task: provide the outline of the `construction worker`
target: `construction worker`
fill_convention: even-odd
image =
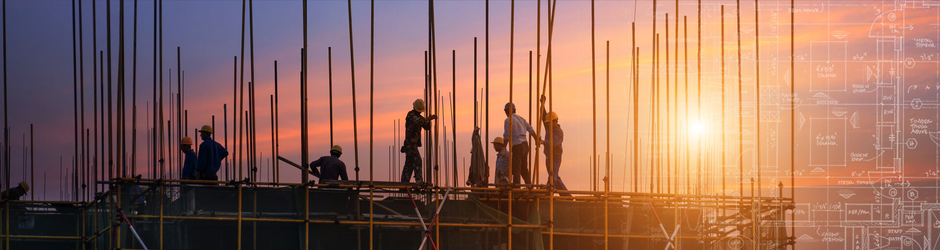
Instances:
[[[545,138],[543,141],[545,158],[546,162],[546,166],[551,166],[551,168],[546,167],[553,179],[554,186],[556,190],[568,190],[559,175],[559,171],[562,159],[563,150],[562,145],[564,139],[564,135],[563,131],[558,123],[558,115],[554,112],[547,112],[545,108],[545,96],[543,95],[540,100],[542,111],[543,122],[546,130],[545,134]],[[561,194],[564,196],[572,196],[569,194]]]
[[[339,159],[342,153],[342,148],[338,145],[333,145],[330,151],[330,156],[324,156],[310,163],[311,172],[315,176],[319,178],[321,182],[331,180],[348,180],[345,163]],[[315,168],[320,167],[319,171]]]
[[[197,156],[195,152],[192,148],[193,144],[192,138],[188,137],[184,137],[181,141],[180,145],[180,149],[184,154],[184,162],[181,173],[182,174],[181,179],[188,180],[196,180],[196,172]]]
[[[514,103],[507,103],[504,108],[507,118],[504,123],[504,133],[503,138],[509,146],[512,153],[511,161],[513,180],[513,184],[519,184],[520,176],[524,180],[526,184],[530,184],[530,171],[528,167],[528,159],[529,147],[526,136],[528,132],[533,137],[537,143],[541,143],[534,130],[526,120],[520,116],[516,114],[516,109]]]
[[[422,99],[418,99],[413,102],[413,110],[409,111],[406,117],[405,132],[405,140],[400,151],[406,154],[406,161],[402,169],[401,182],[410,182],[413,171],[415,183],[422,183],[422,160],[418,148],[422,146],[421,139],[421,129],[430,130],[430,122],[436,119],[437,115],[432,115],[426,118],[420,114],[425,111],[425,103]]]
[[[26,195],[30,188],[27,182],[23,181],[25,182],[20,182],[19,185],[1,193],[0,194],[0,199],[5,200],[20,200],[20,197]]]
[[[505,142],[502,137],[496,137],[492,142],[494,150],[497,152],[496,169],[496,175],[495,184],[509,184],[510,179],[509,176],[509,157]]]
[[[197,178],[201,180],[218,180],[217,172],[221,166],[221,161],[229,154],[223,146],[216,142],[211,138],[213,131],[212,127],[208,125],[204,125],[199,131],[201,139],[203,140],[199,147],[199,153],[197,158],[196,173]]]

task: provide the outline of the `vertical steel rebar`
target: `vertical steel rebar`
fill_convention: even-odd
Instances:
[[[78,48],[77,46],[78,54],[78,66],[79,96],[80,128],[79,133],[86,130],[85,127],[84,90],[84,65],[83,54],[82,17],[82,8],[81,1],[78,1]],[[85,173],[83,179],[87,185],[88,182],[89,173],[88,154],[88,150],[86,141],[90,139],[82,133],[80,141],[81,147],[80,151],[82,162],[82,167]],[[84,192],[87,200],[88,193]]]
[[[370,3],[370,106],[369,139],[369,159],[369,174],[370,186],[369,190],[370,194],[369,199],[369,249],[372,250],[374,246],[373,233],[374,235],[374,226],[373,222],[374,216],[374,168],[373,164],[374,154],[373,136],[374,122],[374,43],[375,39],[374,35],[375,5],[375,0],[371,0]]]
[[[176,107],[177,119],[176,123],[177,127],[177,138],[182,138],[184,129],[183,131],[182,104],[181,106],[182,98],[182,86],[181,53],[181,48],[177,45],[177,102]],[[177,165],[181,167],[183,164],[182,157],[176,157]],[[170,140],[171,145],[175,145],[178,143],[173,143],[174,140]],[[179,155],[179,153],[176,154]]]
[[[795,132],[794,127],[795,129],[795,106],[794,102],[795,96],[795,69],[794,65],[795,59],[794,55],[795,51],[794,43],[795,37],[795,27],[794,22],[795,15],[794,6],[795,8],[794,0],[790,0],[790,5],[790,59],[790,110],[791,121],[790,126],[790,168],[791,190],[791,204],[795,204],[795,156],[794,152],[795,146],[794,142]],[[791,236],[788,242],[792,250],[796,249],[794,240],[795,234],[795,213],[790,213],[791,219]]]
[[[756,150],[755,157],[755,165],[757,188],[757,196],[762,198],[761,171],[761,152],[760,143],[761,111],[760,88],[760,41],[759,28],[760,24],[759,19],[759,0],[755,0],[754,4],[755,12],[755,82],[756,120],[756,131],[755,146]],[[760,217],[755,215],[752,224],[754,239],[759,239],[761,228],[757,226],[761,223],[759,221]],[[761,207],[761,199],[757,199],[756,206],[759,214]],[[754,241],[754,249],[757,249],[759,240]]]
[[[272,114],[273,118],[273,123],[272,128],[274,133],[272,138],[274,147],[272,151],[272,159],[274,178],[274,183],[279,183],[280,180],[279,161],[276,160],[276,157],[279,156],[279,145],[278,106],[278,81],[277,66],[277,62],[275,59],[274,64],[274,80],[273,110]]]
[[[34,155],[35,151],[36,148],[34,143],[33,128],[33,124],[30,124],[30,154],[29,152],[30,158],[30,183],[36,186],[35,181],[34,169],[35,165]],[[29,195],[31,199],[31,201],[35,201],[35,188],[32,188]],[[77,156],[76,159],[78,159]]]
[[[452,50],[452,86],[453,96],[451,97],[451,101],[452,131],[452,142],[453,174],[453,185],[458,187],[457,162],[456,144],[457,142],[456,133],[457,129],[456,124],[456,63],[456,54],[455,50]]]
[[[725,128],[726,117],[725,98],[725,53],[724,49],[725,47],[724,12],[724,5],[721,5],[721,44],[720,42],[721,73],[721,127]],[[720,145],[721,160],[720,171],[723,172],[726,165],[726,155],[725,134],[723,129],[720,133],[721,134]],[[726,193],[726,180],[725,176],[721,175],[721,194],[723,197]],[[722,215],[725,215],[725,211],[722,209]]]
[[[485,66],[485,77],[484,81],[485,87],[485,105],[483,109],[485,113],[485,136],[486,140],[489,140],[489,83],[489,4],[490,0],[485,0]],[[484,143],[484,151],[485,157],[489,162],[489,143]]]
[[[352,96],[353,120],[354,148],[355,166],[354,170],[356,171],[356,181],[359,181],[359,170],[358,137],[357,114],[356,106],[355,61],[352,18],[351,1],[353,0],[348,0],[347,5],[349,26],[350,50],[350,56]]]
[[[592,157],[597,155],[597,134],[596,89],[596,69],[595,34],[595,1],[591,0],[591,50],[592,94]],[[591,166],[592,173],[591,178],[591,191],[597,191],[597,166],[595,161]]]
[[[241,27],[241,34],[240,38],[241,46],[240,76],[239,78],[240,88],[238,92],[240,93],[237,115],[241,115],[238,122],[233,124],[233,128],[239,125],[243,125],[246,118],[243,112],[245,108],[244,101],[244,77],[245,29],[245,20],[247,0],[242,0]],[[241,159],[238,157],[243,157],[242,153],[244,148],[245,143],[243,133],[245,129],[243,126],[234,136],[234,146],[238,147],[237,153],[233,152],[233,158],[236,162],[238,170],[238,180],[242,180],[243,176],[243,172]],[[240,250],[241,242],[238,242],[238,246]],[[240,223],[239,225],[239,233],[240,231]]]
[[[81,131],[79,130],[78,119],[79,121],[78,110],[78,73],[77,66],[81,62],[77,62],[76,35],[76,25],[75,20],[76,16],[75,11],[75,1],[73,0],[72,5],[71,21],[72,25],[72,39],[73,85],[73,111],[74,133],[74,153],[77,159],[79,159],[80,144],[79,139]],[[30,131],[32,136],[32,125],[30,125]],[[31,182],[32,184],[36,184]]]
[[[330,146],[335,145],[334,139],[333,114],[333,89],[332,84],[333,86],[332,69],[332,51],[331,47],[328,47],[328,85],[329,93],[328,91],[329,99],[329,103],[330,125]]]
[[[509,65],[509,103],[513,103],[513,85],[514,39],[514,6],[515,0],[511,0],[511,7],[510,11],[511,15],[510,30],[510,42]],[[512,151],[512,146],[514,146],[513,129],[515,110],[514,108],[509,115],[508,119],[510,123],[508,134],[510,138],[505,138],[509,147],[508,162],[509,160],[509,175],[514,180],[516,179],[513,172],[513,159],[514,155]],[[508,208],[507,231],[508,249],[512,250],[512,245],[513,239],[512,235],[513,193],[512,187],[508,191]],[[519,168],[525,167],[527,166],[519,166]],[[512,184],[518,184],[513,181]]]
[[[607,130],[606,134],[607,142],[606,149],[607,153],[605,158],[607,159],[604,181],[604,203],[603,207],[604,213],[604,249],[609,249],[609,197],[610,187],[609,183],[610,171],[610,108],[610,42],[609,39],[606,43],[606,86],[607,84],[606,99],[607,105],[606,109],[607,115],[606,119],[607,121]]]
[[[237,147],[237,129],[238,109],[237,111],[238,104],[238,100],[237,96],[238,90],[238,56],[233,56],[233,123],[233,141],[232,148]],[[235,157],[235,150],[232,150],[231,157],[229,157],[227,162],[231,162],[231,165],[226,167],[226,180],[235,180],[234,176],[235,172],[234,169],[236,164]],[[227,136],[226,138],[226,145],[227,143]],[[228,149],[228,146],[225,147]]]
[[[737,62],[738,66],[737,70],[738,76],[738,121],[739,149],[738,147],[739,160],[738,164],[739,170],[739,197],[743,197],[744,188],[744,181],[743,174],[744,170],[743,161],[744,150],[743,145],[743,97],[742,92],[743,90],[741,54],[741,25],[740,18],[741,14],[740,9],[740,0],[736,0],[736,18],[737,40]]]
[[[131,157],[132,161],[131,168],[131,175],[136,177],[137,149],[137,108],[136,104],[137,90],[137,43],[138,39],[137,34],[138,26],[137,28],[138,14],[138,1],[134,0],[133,28],[133,43],[132,86],[132,136]]]
[[[697,11],[698,26],[697,31],[697,38],[696,42],[697,46],[697,69],[696,73],[697,81],[696,80],[697,86],[696,88],[697,92],[697,104],[696,108],[697,114],[697,119],[699,123],[703,123],[701,112],[702,107],[701,102],[701,93],[702,95],[701,83],[702,69],[701,56],[702,52],[701,47],[702,42],[701,35],[702,28],[701,27],[702,22],[701,19],[702,15],[701,0],[698,0]],[[702,189],[704,187],[703,178],[704,175],[702,167],[702,150],[704,138],[699,138],[696,153],[697,157],[698,177],[698,194],[702,194],[704,193]]]
[[[639,168],[639,151],[638,147],[639,145],[638,141],[639,137],[638,130],[639,120],[638,79],[638,70],[639,50],[636,46],[636,27],[635,22],[631,22],[631,63],[632,77],[633,99],[633,152],[632,156],[633,162],[633,192],[638,192]]]

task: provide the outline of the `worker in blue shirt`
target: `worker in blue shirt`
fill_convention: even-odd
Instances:
[[[494,150],[497,152],[496,168],[495,169],[496,177],[495,184],[509,184],[510,180],[509,173],[509,153],[506,148],[506,143],[502,137],[496,137],[492,142]]]
[[[324,181],[335,180],[348,180],[347,172],[345,163],[339,159],[342,153],[342,148],[338,145],[333,145],[330,151],[330,156],[324,156],[310,163],[311,173],[320,179],[321,183]],[[319,172],[317,169],[319,167]]]
[[[543,95],[540,100],[542,111],[542,117],[544,125],[546,129],[545,139],[543,141],[544,146],[545,144],[544,153],[546,156],[546,169],[553,180],[554,188],[557,190],[568,190],[566,186],[560,177],[559,173],[562,160],[563,150],[562,144],[564,140],[564,132],[558,122],[559,118],[556,112],[548,112],[545,108],[545,103],[546,97]],[[561,196],[572,196],[566,193]]]
[[[199,131],[201,139],[203,140],[199,147],[199,153],[197,159],[196,175],[199,180],[218,180],[217,172],[221,166],[221,162],[228,154],[227,150],[221,145],[211,138],[213,131],[212,127],[208,125],[204,125]]]
[[[196,172],[197,156],[195,152],[192,148],[193,144],[192,138],[188,137],[184,137],[181,141],[180,145],[180,149],[184,154],[184,162],[181,173],[182,174],[181,179],[188,180],[196,180]]]

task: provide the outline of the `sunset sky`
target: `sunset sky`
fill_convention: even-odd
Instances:
[[[904,151],[904,177],[921,178],[938,169],[937,146],[924,131],[916,132],[914,119],[928,119],[925,131],[937,132],[937,78],[938,7],[899,12],[893,21],[881,21],[887,9],[879,1],[802,1],[796,1],[795,71],[797,103],[794,166],[799,175],[796,186],[835,186],[839,180],[857,180],[859,171],[879,171],[881,149],[876,149],[879,105],[897,106],[879,100],[875,85],[898,77],[908,89],[897,107],[904,113],[897,128],[904,139],[914,138],[919,144]],[[693,154],[672,154],[681,164],[680,178],[684,184],[686,176],[704,176],[708,192],[719,192],[720,177],[730,181],[725,193],[737,191],[738,161],[743,159],[746,179],[755,174],[756,31],[760,32],[760,85],[767,93],[761,103],[761,189],[769,189],[782,182],[789,186],[790,152],[790,22],[789,1],[760,1],[760,26],[754,24],[754,1],[741,1],[741,70],[744,129],[738,127],[738,57],[736,1],[702,1],[701,44],[697,38],[697,2],[684,1],[679,4],[680,23],[687,16],[687,51],[680,25],[678,78],[666,78],[666,46],[669,50],[669,75],[674,74],[675,1],[658,1],[656,26],[661,35],[661,91],[666,91],[665,79],[671,79],[669,93],[679,95],[679,137]],[[636,44],[640,49],[640,117],[641,187],[649,187],[649,158],[653,15],[652,1],[598,1],[594,3],[594,63],[592,68],[592,6],[590,1],[559,0],[552,40],[554,108],[565,131],[565,154],[561,174],[570,189],[590,190],[590,159],[593,151],[592,100],[592,73],[596,76],[597,154],[601,156],[601,179],[605,173],[603,156],[609,149],[612,159],[610,176],[612,191],[633,190],[632,158],[631,22],[636,22]],[[35,123],[35,167],[37,183],[44,177],[49,199],[59,199],[60,159],[67,169],[74,154],[71,2],[63,0],[7,1],[7,59],[12,181],[23,179],[23,137]],[[216,115],[216,131],[222,131],[223,104],[227,104],[230,127],[233,101],[233,57],[241,55],[241,0],[167,1],[163,3],[163,80],[176,93],[176,48],[180,46],[190,133]],[[389,180],[389,149],[393,142],[393,120],[405,118],[413,100],[423,95],[424,53],[428,48],[428,1],[376,1],[374,35],[374,179]],[[278,62],[280,156],[300,161],[299,76],[303,33],[301,1],[256,0],[253,16],[258,150],[264,160],[261,171],[268,171],[271,143],[269,95],[274,95],[274,61]],[[354,154],[349,25],[346,0],[309,1],[308,11],[310,158],[329,153],[328,50],[331,46],[335,143],[346,149],[342,158],[353,177]],[[438,87],[445,100],[456,91],[457,147],[460,186],[466,180],[464,158],[469,158],[474,114],[474,42],[477,38],[477,92],[485,86],[486,25],[484,1],[435,1]],[[537,41],[537,1],[515,1],[513,32],[510,0],[494,0],[489,3],[489,139],[502,135],[503,105],[510,100],[509,81],[513,82],[512,96],[523,118],[529,115],[529,55],[544,69],[548,37],[545,1],[541,2],[541,40]],[[133,2],[126,2],[127,97],[131,98],[133,47],[136,41],[138,133],[137,173],[148,173],[147,132],[151,125],[154,65],[153,1],[139,1],[137,41],[133,40]],[[360,180],[368,179],[370,108],[370,2],[355,0],[352,7]],[[85,127],[92,128],[93,56],[92,1],[82,1]],[[894,32],[903,33],[904,58],[889,56],[875,38],[889,36]],[[117,91],[118,1],[112,1],[112,85]],[[721,124],[721,5],[725,5],[725,124]],[[97,50],[107,53],[105,1],[97,1]],[[878,69],[878,60],[900,60],[913,59],[912,67]],[[299,182],[299,171],[282,163],[281,181]],[[442,101],[441,120],[450,139],[450,101]],[[245,85],[250,78],[250,52],[246,46]],[[456,56],[456,90],[452,86],[452,49]],[[745,141],[743,158],[739,159],[738,132]],[[610,100],[606,100],[608,40]],[[700,73],[695,62],[699,43],[702,53]],[[904,106],[917,97],[924,107]],[[689,120],[685,115],[685,94],[689,94]],[[701,91],[696,90],[698,73],[702,75]],[[721,152],[726,156],[725,168],[720,167]],[[668,45],[664,30],[668,12]],[[229,152],[235,150],[229,130]],[[702,159],[703,173],[698,173],[698,159]],[[541,44],[541,59],[537,59],[537,44]],[[727,133],[722,151],[721,132]],[[684,90],[686,72],[690,90]],[[543,166],[540,182],[547,180]],[[688,51],[688,72],[683,68]],[[607,134],[608,103],[610,130]]]

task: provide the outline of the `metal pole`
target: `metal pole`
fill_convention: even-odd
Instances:
[[[633,104],[633,152],[632,156],[633,160],[633,192],[638,192],[639,170],[639,152],[638,148],[639,144],[638,142],[639,138],[638,130],[639,120],[639,112],[638,105],[639,107],[638,93],[639,89],[638,87],[639,71],[638,73],[639,49],[635,46],[636,36],[636,27],[635,22],[631,22],[631,50],[633,55],[631,59],[632,63],[631,67],[633,71]]]
[[[352,97],[353,119],[354,145],[355,168],[354,169],[356,172],[356,181],[359,181],[359,170],[358,137],[357,114],[356,110],[355,67],[354,45],[352,16],[351,3],[352,0],[348,0],[347,4],[349,27],[350,49],[351,82]]]
[[[702,42],[701,35],[701,16],[702,18],[701,0],[698,0],[698,13],[697,17],[698,21],[697,23],[698,27],[697,32],[697,75],[697,99],[697,119],[699,123],[703,123],[701,113],[702,108],[701,101],[701,96],[702,92],[701,85],[702,70],[701,69],[702,65],[701,60],[701,46]],[[697,153],[698,181],[698,195],[703,193],[702,187],[704,187],[703,180],[704,174],[702,170],[702,150],[704,138],[700,138],[698,141]]]
[[[223,128],[224,146],[227,150],[229,148],[228,146],[227,115],[227,104],[223,104]],[[228,175],[229,173],[229,160],[225,160],[225,179],[222,180],[231,180]],[[198,132],[197,132],[193,134],[195,135],[194,136],[198,137]]]
[[[606,44],[606,62],[607,94],[606,92],[607,100],[606,99],[607,105],[606,109],[607,115],[607,130],[606,134],[607,142],[607,155],[606,153],[607,162],[605,171],[604,184],[604,249],[609,249],[609,202],[610,180],[609,181],[610,173],[610,101],[610,41],[608,40]]]
[[[591,0],[591,44],[592,72],[592,157],[597,155],[597,141],[596,108],[596,81],[595,36],[595,5],[594,0]],[[591,165],[592,172],[591,179],[591,186],[593,192],[597,190],[597,169],[596,162]]]
[[[755,88],[756,112],[756,134],[755,143],[756,151],[755,158],[757,181],[757,195],[762,197],[761,182],[761,152],[760,143],[761,111],[760,88],[760,41],[759,28],[760,24],[759,7],[759,0],[755,0],[754,4],[755,12],[755,78],[756,84]],[[758,239],[761,230],[758,226],[760,217],[755,214],[753,222],[754,238]],[[759,210],[761,207],[761,203],[759,200],[755,203],[759,214]],[[754,249],[757,249],[759,241],[754,241]]]
[[[242,115],[237,123],[233,123],[233,126],[238,126],[235,124],[243,124],[245,117],[243,113],[245,107],[244,102],[244,74],[245,30],[246,0],[242,0],[242,11],[241,16],[242,20],[240,41],[241,45],[240,78],[239,77],[240,87],[240,91],[239,106],[237,115]],[[238,147],[237,154],[233,154],[233,158],[236,162],[238,170],[238,180],[242,180],[243,176],[242,163],[239,157],[242,157],[242,152],[245,143],[244,141],[243,132],[246,128],[241,128],[234,137],[234,146]],[[240,241],[238,244],[240,250]]]
[[[137,111],[136,100],[137,86],[136,82],[137,78],[137,39],[138,41],[137,33],[138,1],[134,0],[134,26],[133,37],[134,41],[133,46],[132,85],[132,141],[131,158],[132,160],[131,175],[136,177],[136,170],[137,156],[136,152],[137,144]]]
[[[743,172],[744,168],[743,163],[743,156],[744,152],[743,145],[743,98],[742,93],[743,89],[743,85],[741,67],[741,27],[740,18],[741,14],[740,9],[740,0],[736,0],[736,17],[737,39],[737,62],[738,66],[737,70],[738,76],[738,108],[739,132],[738,130],[739,138],[739,146],[738,150],[739,158],[739,196],[743,196]]]
[[[34,153],[36,148],[34,143],[33,128],[33,124],[30,124],[30,183],[37,187],[35,183],[34,168],[35,162],[34,157]],[[32,201],[35,201],[35,188],[34,188],[30,190],[30,197]]]
[[[790,5],[790,30],[790,72],[791,70],[790,79],[790,113],[791,117],[790,130],[790,167],[791,189],[791,202],[795,202],[795,154],[795,146],[794,142],[795,132],[795,106],[794,102],[795,86],[795,74],[794,59],[795,49],[794,45],[795,35],[795,27],[794,23],[795,11],[793,11],[795,6],[794,0],[790,0]],[[791,213],[791,222],[793,223],[791,227],[791,238],[788,243],[791,245],[791,250],[795,250],[795,243],[793,239],[795,236],[795,213]]]
[[[334,140],[333,117],[333,89],[332,84],[333,86],[332,69],[332,51],[331,47],[328,47],[328,71],[329,103],[330,125],[330,146],[335,145]]]
[[[374,186],[374,168],[373,164],[374,154],[373,136],[374,122],[374,43],[375,39],[374,36],[375,4],[375,0],[371,0],[370,3],[370,108],[369,141],[370,150],[369,151],[369,168],[370,166],[369,174],[370,186]],[[374,188],[369,187],[370,194],[369,207],[369,249],[372,250],[375,243],[373,239],[374,233],[374,227],[373,223],[374,217]]]
[[[238,100],[237,96],[238,92],[238,56],[234,56],[233,59],[233,124],[233,141],[232,148],[237,147],[237,141],[238,109]],[[234,169],[236,165],[235,150],[232,150],[232,156],[228,158],[231,165],[227,167],[226,172],[226,179],[231,180],[235,180],[235,173]],[[227,138],[226,143],[227,145]]]
[[[451,97],[452,131],[452,140],[453,176],[453,185],[458,186],[457,164],[457,160],[456,145],[457,144],[456,133],[457,128],[456,125],[456,85],[456,57],[455,50],[452,50],[452,88],[453,94]]]
[[[275,76],[274,89],[274,111],[272,115],[274,116],[274,141],[274,146],[273,157],[277,157],[279,153],[279,138],[278,103],[278,88],[277,65],[277,61],[275,61],[274,76]],[[279,183],[280,179],[280,172],[279,165],[278,161],[272,159],[273,164],[274,168],[273,173],[275,174],[274,179],[274,183]]]
[[[725,123],[726,119],[725,115],[726,111],[725,104],[725,54],[724,47],[725,49],[724,10],[724,5],[721,5],[721,41],[720,45],[721,57],[721,114],[721,127],[725,129]],[[724,130],[722,129],[720,133],[721,135],[721,141],[719,149],[721,156],[720,172],[723,172],[726,165],[725,138]],[[724,195],[726,191],[726,179],[724,175],[721,175],[721,191],[720,195]],[[726,213],[723,209],[722,213],[723,217]]]

